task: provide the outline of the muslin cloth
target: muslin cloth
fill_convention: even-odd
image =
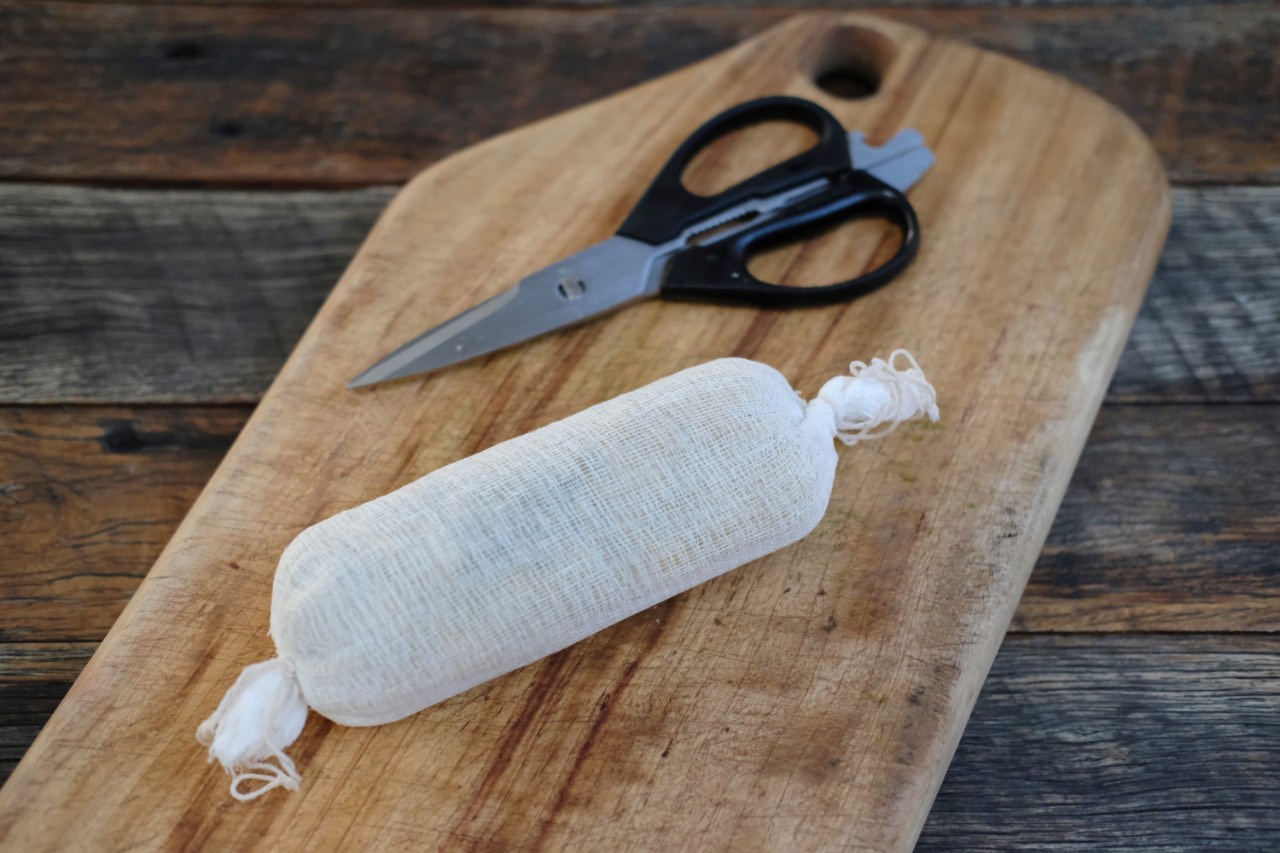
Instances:
[[[921,414],[937,420],[936,394],[909,353],[899,350],[886,360],[852,363],[850,375],[834,378],[807,404],[777,370],[757,362],[730,357],[693,367],[425,475],[396,491],[304,529],[281,556],[274,583],[270,629],[279,657],[247,668],[197,736],[233,775],[232,794],[249,800],[276,786],[296,788],[301,777],[283,750],[301,733],[308,706],[337,723],[360,726],[391,722],[552,653],[697,584],[797,541],[817,526],[829,502],[837,459],[832,437],[853,445]]]

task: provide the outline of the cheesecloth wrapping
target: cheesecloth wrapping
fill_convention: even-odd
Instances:
[[[232,794],[249,800],[276,786],[296,788],[301,777],[282,750],[298,736],[308,707],[341,724],[360,726],[391,722],[531,662],[715,576],[797,541],[818,525],[829,501],[837,458],[832,437],[852,444],[921,414],[938,419],[934,392],[909,354],[898,350],[886,361],[856,362],[807,405],[776,369],[736,357],[693,367],[430,473],[411,484],[307,528],[284,551],[275,576],[270,629],[279,657],[248,668],[197,736],[233,775]],[[244,792],[245,780],[264,783]]]

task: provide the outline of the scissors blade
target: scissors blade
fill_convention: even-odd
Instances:
[[[916,183],[934,164],[935,158],[919,131],[909,128],[901,131],[883,145],[878,147],[868,145],[862,132],[849,133],[851,157],[855,168],[868,172],[903,193]]]
[[[878,179],[902,192],[906,191],[918,181],[934,164],[936,158],[928,148],[921,147],[887,161],[882,162],[867,171]]]
[[[350,382],[349,389],[433,371],[497,351],[529,339],[583,321],[658,292],[658,252],[651,246],[628,238],[615,236],[531,274],[509,289],[427,331],[385,357]]]

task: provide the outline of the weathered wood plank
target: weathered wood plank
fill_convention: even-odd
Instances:
[[[1280,631],[1280,562],[1280,495],[1273,486],[1280,469],[1280,408],[1267,406],[1103,407],[1013,624],[1021,631]],[[247,408],[0,408],[0,531],[9,559],[0,580],[0,639],[32,641],[96,641],[102,637],[161,550],[247,416]]]
[[[32,644],[0,643],[0,784],[9,775],[91,656],[97,643],[52,643]]]
[[[258,399],[393,192],[382,188],[327,193],[96,189],[8,184],[0,190],[0,403],[244,402]],[[1217,188],[1175,190],[1173,227],[1162,260],[1107,397],[1111,402],[1280,400],[1280,293],[1274,285],[1274,270],[1280,267],[1280,188]]]
[[[1000,708],[1017,716],[984,726],[984,705],[979,706],[970,734],[978,727],[995,744],[1010,747],[1010,732],[1021,726],[1032,738],[1042,734],[1045,740],[1028,753],[1007,748],[1005,758],[1027,757],[1023,764],[1001,762],[983,753],[985,762],[970,774],[975,783],[986,782],[987,788],[977,793],[966,790],[960,804],[940,823],[935,809],[935,823],[946,843],[939,845],[934,835],[926,834],[921,849],[956,849],[955,837],[967,838],[970,849],[1006,849],[1020,839],[1020,846],[1049,846],[1091,849],[1123,839],[1126,846],[1143,849],[1199,848],[1213,844],[1260,847],[1279,830],[1271,813],[1263,811],[1277,791],[1274,754],[1245,751],[1244,741],[1254,736],[1264,743],[1274,742],[1274,725],[1259,725],[1257,720],[1275,707],[1275,692],[1257,692],[1247,679],[1260,675],[1275,680],[1275,647],[1239,649],[1235,644],[1227,651],[1230,661],[1190,661],[1194,654],[1181,652],[1169,678],[1162,673],[1145,679],[1139,669],[1154,658],[1132,650],[1088,655],[1093,669],[1081,679],[1077,670],[1059,671],[1051,694],[1066,704],[1074,698],[1067,685],[1081,690],[1116,690],[1148,702],[1141,708],[1113,703],[1089,717],[1084,711],[1054,725],[1055,709],[1050,702],[1035,705],[1036,725],[1029,724],[1017,713],[1024,707],[1012,688]],[[36,657],[33,671],[53,670],[48,682],[26,677],[22,685],[45,684],[45,695],[36,697],[34,690],[11,695],[7,689],[9,675],[8,656],[15,647],[0,647],[0,693],[7,706],[12,695],[18,701],[44,701],[50,710],[69,682],[57,679],[79,668],[92,646],[68,643],[65,647],[26,648]],[[1223,375],[1219,366],[1187,372],[1194,381],[1176,392],[1182,399],[1256,399],[1258,373],[1236,364],[1243,353],[1229,349],[1204,351],[1211,360],[1225,354],[1224,366],[1237,372]],[[1083,768],[1078,755],[1048,769],[1030,759],[1062,757],[1062,742],[1078,744],[1082,737],[1088,742],[1081,750],[1105,765],[1123,753],[1129,774],[1112,765],[1108,779],[1115,781],[1124,795],[1101,804],[1111,807],[1106,815],[1098,816],[1097,776]],[[1010,673],[1004,680],[1034,692],[1055,678],[1048,665]],[[13,732],[14,743],[24,743],[19,726],[10,727],[10,718],[0,715],[0,745],[0,781],[9,771],[9,736]],[[1185,333],[1174,320],[1174,332],[1162,327],[1169,319],[1161,317],[1150,333],[1175,350],[1185,341]],[[1207,773],[1187,779],[1182,762],[1195,760],[1201,747],[1204,762],[1215,762],[1222,775]],[[1231,446],[1266,462],[1266,451],[1275,445],[1238,441],[1249,436],[1231,435]],[[1218,705],[1208,696],[1187,704],[1175,694],[1188,681],[1215,693]],[[1037,769],[1048,777],[1048,788],[1010,791],[1009,778],[1036,778]],[[1109,678],[1093,679],[1089,676],[1118,665],[1139,684],[1114,684]],[[1125,392],[1122,366],[1113,394],[1125,399],[1142,399],[1143,391]],[[1189,813],[1185,822],[1165,823],[1164,808],[1185,808]],[[1257,335],[1263,344],[1275,338],[1245,324],[1233,327],[1232,334]],[[1153,702],[1143,689],[1155,682],[1164,690],[1162,703]],[[1241,799],[1238,779],[1223,786],[1221,779],[1235,773],[1250,780]],[[1177,388],[1167,372],[1149,371],[1166,390]],[[1078,648],[1068,648],[1037,658],[1043,664],[1051,657],[1071,657]],[[1212,612],[1211,618],[1226,618],[1246,601]],[[148,446],[150,430],[143,430],[141,438],[124,438],[124,443]],[[1026,638],[1015,638],[998,663],[993,683],[999,683],[1001,668],[1010,648]],[[1275,297],[1262,288],[1262,265],[1256,268],[1259,297]],[[1032,822],[1043,816],[1046,806],[1051,810],[1050,829]],[[1194,434],[1203,441],[1219,437],[1222,433],[1204,429]],[[950,780],[938,802],[941,810],[953,795]],[[1199,481],[1203,468],[1183,473],[1191,484]],[[1149,747],[1135,761],[1132,751],[1135,737],[1139,746]],[[1068,618],[1062,610],[1042,615],[1049,620]],[[1189,258],[1188,275],[1197,275],[1196,258]],[[1179,785],[1170,797],[1165,787],[1171,778]],[[958,769],[966,768],[962,744],[962,758],[953,769],[952,779]],[[1231,703],[1243,696],[1247,707],[1242,711]],[[1183,723],[1178,728],[1163,725],[1171,717]],[[1015,838],[1010,827],[1031,829]],[[1199,594],[1195,576],[1184,580]],[[1226,678],[1233,683],[1223,688],[1216,678]],[[36,720],[40,713],[35,704],[29,719]],[[1144,333],[1141,317],[1135,335]],[[1255,577],[1245,580],[1245,587],[1260,580]],[[1271,602],[1253,603],[1254,607],[1269,607]],[[1087,812],[1089,823],[1084,825],[1081,815]],[[945,820],[959,821],[959,830]],[[1211,313],[1209,323],[1222,318]],[[1171,297],[1172,304],[1188,297]],[[9,496],[0,486],[0,499]],[[1172,618],[1166,609],[1160,618]],[[1174,744],[1175,736],[1188,739]]]
[[[1114,110],[1069,83],[1010,61],[882,23],[900,60],[884,82],[890,98],[828,104],[850,126],[921,125],[950,167],[917,195],[945,249],[921,257],[912,275],[851,311],[839,306],[799,314],[649,303],[587,328],[383,393],[349,394],[334,377],[367,358],[370,340],[414,334],[423,316],[469,298],[458,282],[484,281],[487,295],[506,285],[528,261],[595,240],[625,197],[635,198],[688,122],[755,95],[811,91],[794,73],[818,41],[840,36],[835,17],[804,16],[710,62],[496,140],[437,166],[401,193],[319,313],[249,423],[72,690],[0,793],[0,833],[14,845],[132,844],[164,836],[176,847],[444,846],[467,839],[477,846],[696,847],[710,837],[736,848],[767,838],[796,849],[855,844],[884,851],[911,847],[1055,513],[1165,241],[1170,210],[1165,175],[1146,139]],[[948,427],[894,437],[909,470],[875,449],[847,468],[820,531],[785,552],[690,593],[656,624],[648,613],[497,683],[488,707],[478,692],[400,725],[400,736],[431,745],[429,765],[376,732],[312,726],[297,747],[308,782],[297,795],[252,809],[221,809],[208,795],[221,777],[195,773],[181,748],[237,665],[264,656],[265,592],[280,552],[300,527],[448,461],[714,354],[735,351],[781,367],[807,390],[847,366],[851,340],[872,353],[905,343],[919,350],[955,414]],[[343,811],[389,775],[409,782],[424,774],[437,780]],[[811,587],[788,591],[788,572],[808,567]],[[817,253],[797,261],[797,276],[823,273]],[[557,203],[561,216],[529,215],[541,199]],[[691,658],[672,623],[708,652]],[[865,263],[848,240],[844,261]],[[729,645],[717,612],[735,625]]]
[[[1015,631],[1280,631],[1280,438],[1280,406],[1105,407],[1097,420],[1013,622]]]
[[[1272,636],[1010,636],[1005,640],[920,839],[919,850],[1095,849],[1120,847],[1136,850],[1262,849],[1280,830],[1280,814],[1272,807],[1280,788],[1280,765],[1275,748],[1280,732],[1275,710],[1280,699],[1280,640]],[[92,651],[93,644],[0,644],[0,782],[5,778]]]
[[[1094,850],[1178,851],[1274,849],[1280,834],[1280,713],[1280,636],[1186,636],[1027,637],[1007,636],[972,716],[916,849],[920,851]]]
[[[229,192],[104,190],[34,185],[0,186],[0,398],[7,402],[227,402],[256,400],[266,388],[393,192],[384,188],[339,192]]]
[[[0,408],[0,541],[4,542],[4,559],[0,577],[0,641],[99,641],[115,620],[204,485],[247,417],[247,407],[179,409],[68,408]]]
[[[400,183],[433,161],[484,138],[559,112],[705,57],[775,23],[781,14],[770,10],[666,17],[637,11],[559,12],[363,9],[144,7],[85,4],[0,5],[0,32],[8,32],[21,49],[0,54],[0,176],[73,180],[183,181],[282,184],[337,184]]]
[[[877,9],[910,8],[946,9],[955,8],[1106,7],[1144,7],[1174,9],[1199,5],[1200,0],[876,0],[872,5],[858,0],[826,0],[820,4],[810,0],[485,0],[484,6],[497,9],[526,9],[579,10],[636,8],[661,10],[754,7],[779,7],[810,11],[816,8],[861,12],[871,6]],[[399,7],[453,11],[463,5],[457,0],[274,0],[272,5],[298,5],[326,7]],[[259,6],[263,0],[185,0],[187,5],[208,6]],[[1259,5],[1266,0],[1219,0],[1215,6]],[[131,5],[160,5],[170,0],[132,0]]]
[[[1175,191],[1171,231],[1156,274],[1110,388],[1108,401],[1143,402],[1154,400],[1259,402],[1280,400],[1280,288],[1276,287],[1280,260],[1280,191],[1272,188],[1189,188]]]
[[[8,3],[0,6],[0,28],[13,44],[0,53],[0,177],[282,184],[361,184],[403,181],[425,165],[480,139],[591,100],[705,57],[794,13],[784,5],[670,9],[628,8],[486,9],[212,7]],[[1280,182],[1280,113],[1272,108],[1280,97],[1280,11],[1274,4],[1210,6],[1189,3],[1172,9],[1143,7],[883,8],[881,14],[1018,56],[1090,87],[1129,112],[1152,137],[1175,181]]]

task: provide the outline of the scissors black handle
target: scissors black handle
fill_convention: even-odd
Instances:
[[[699,127],[675,152],[646,191],[617,233],[652,245],[659,245],[680,236],[687,228],[743,202],[772,195],[852,167],[846,132],[837,119],[821,106],[800,98],[775,95],[750,101],[726,110]],[[769,121],[781,121],[804,125],[817,133],[819,138],[815,146],[767,169],[740,183],[712,196],[700,196],[689,191],[682,183],[682,175],[693,158],[710,143],[736,130]]]
[[[784,192],[825,178],[827,186],[727,238],[681,249],[671,258],[660,289],[664,297],[708,299],[777,307],[821,304],[854,299],[890,282],[913,260],[919,248],[920,232],[917,214],[901,191],[858,169],[851,161],[847,133],[838,120],[817,104],[795,97],[760,98],[727,110],[700,127],[676,151],[617,233],[655,246],[680,236],[687,228],[746,201]],[[872,215],[888,219],[902,233],[899,248],[887,262],[851,280],[815,288],[772,284],[755,278],[746,267],[750,255],[858,215]],[[681,183],[681,175],[694,156],[709,143],[731,131],[762,122],[782,120],[803,124],[819,133],[817,145],[712,197],[691,194]]]
[[[687,248],[673,256],[660,289],[663,296],[737,302],[772,307],[816,305],[850,300],[888,284],[912,262],[919,248],[919,224],[915,212],[902,193],[866,172],[852,171],[838,175],[832,185],[816,196],[807,198],[761,225],[737,233],[721,242]],[[823,286],[806,287],[771,284],[752,276],[746,263],[750,255],[787,242],[836,221],[863,214],[883,217],[893,223],[901,233],[901,242],[895,254],[883,264],[851,280]]]

